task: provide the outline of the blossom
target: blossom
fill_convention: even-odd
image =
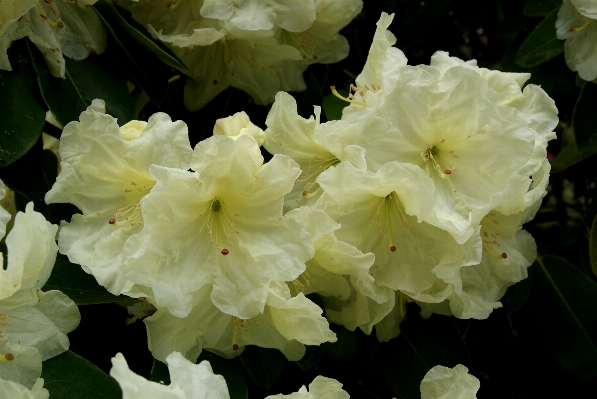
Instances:
[[[304,206],[286,213],[285,217],[296,218],[305,224],[305,228],[311,237],[315,253],[313,258],[306,263],[307,270],[296,280],[291,283],[295,291],[307,295],[311,293],[316,293],[322,296],[326,307],[326,315],[331,322],[342,325],[352,331],[359,327],[367,334],[371,333],[373,326],[383,319],[394,307],[394,292],[388,288],[377,284],[368,270],[374,262],[375,256],[371,253],[364,254],[353,246],[336,238],[335,233],[342,226],[332,220],[328,214],[323,211]]]
[[[486,319],[493,310],[502,306],[499,301],[505,293],[508,287],[526,278],[528,274],[526,269],[534,262],[537,252],[535,241],[529,233],[522,229],[522,225],[532,219],[539,208],[541,201],[537,200],[535,204],[521,213],[507,216],[497,211],[493,210],[482,219],[479,234],[482,244],[482,257],[479,263],[456,270],[436,268],[435,273],[438,279],[434,284],[434,288],[421,295],[414,297],[422,307],[422,314],[427,315],[431,313],[452,314],[460,318]],[[449,300],[449,308],[444,306],[433,306],[428,304],[439,303],[445,300]]]
[[[58,291],[40,291],[52,272],[58,249],[55,240],[57,227],[46,221],[42,215],[33,210],[33,202],[26,205],[26,211],[17,213],[14,225],[5,242],[9,254],[5,269],[0,269],[0,378],[12,380],[31,387],[41,372],[41,362],[68,350],[69,342],[66,334],[75,329],[79,323],[80,317],[77,306],[65,295]],[[0,261],[4,260],[4,254],[0,254]]]
[[[63,55],[75,60],[82,60],[86,58],[92,53],[102,53],[106,46],[106,34],[100,20],[95,11],[84,5],[91,5],[98,0],[77,0],[77,3],[65,0],[48,1],[36,0],[18,0],[16,7],[13,1],[5,2],[0,7],[0,69],[12,70],[6,53],[13,41],[27,37],[34,43],[43,54],[50,71],[56,77],[65,77],[65,63]]]
[[[480,381],[472,375],[468,374],[468,370],[465,366],[458,364],[452,369],[439,365],[433,367],[427,372],[420,385],[421,399],[476,399],[476,394],[480,387]]]
[[[505,201],[508,195],[523,199],[529,188],[529,172],[539,169],[544,160],[536,149],[537,138],[546,144],[529,125],[524,115],[515,108],[500,104],[498,95],[477,72],[461,66],[450,67],[443,75],[433,72],[433,68],[403,66],[393,91],[381,93],[374,113],[364,113],[355,122],[335,121],[322,126],[320,136],[328,148],[343,148],[354,143],[364,148],[368,169],[376,171],[388,162],[397,161],[411,164],[425,171],[425,175],[433,181],[435,205],[426,222],[447,231],[460,243],[466,242],[471,236],[482,217]]]
[[[320,173],[328,168],[336,165],[342,161],[348,161],[360,168],[366,167],[362,153],[364,149],[350,144],[343,148],[335,148],[330,149],[320,141],[318,134],[321,126],[320,121],[320,107],[315,106],[315,116],[305,119],[298,115],[296,100],[286,92],[279,92],[266,119],[266,126],[264,148],[273,154],[283,154],[289,156],[301,166],[301,173],[292,190],[285,198],[285,212],[303,205],[313,205],[321,194],[321,190],[316,180]]]
[[[214,135],[224,135],[232,138],[236,140],[243,135],[247,135],[253,137],[259,146],[263,145],[265,138],[265,132],[251,122],[248,115],[244,112],[239,112],[226,118],[223,118],[216,120],[213,132]]]
[[[259,104],[270,104],[279,90],[300,91],[307,89],[302,75],[308,64],[316,62],[326,63],[335,62],[347,56],[348,52],[347,40],[337,33],[359,12],[362,6],[362,0],[318,1],[311,0],[295,4],[278,0],[233,2],[226,0],[209,0],[202,2],[194,2],[190,0],[143,0],[129,6],[134,18],[146,27],[153,37],[167,44],[189,69],[181,71],[190,76],[185,87],[185,105],[192,110],[200,109],[218,94],[230,86],[246,91]]]
[[[211,287],[205,286],[198,295],[202,297],[187,317],[181,318],[173,316],[165,309],[160,309],[152,316],[145,319],[148,335],[149,347],[154,357],[162,361],[172,351],[181,352],[188,360],[195,361],[204,348],[226,358],[232,358],[241,354],[246,345],[256,345],[260,347],[279,349],[291,362],[301,359],[305,352],[305,345],[319,345],[325,342],[335,342],[336,338],[318,305],[306,298],[302,293],[292,298],[286,284],[277,282],[268,289],[267,298],[263,311],[251,319],[243,319],[224,313],[214,306],[211,299]]]
[[[131,237],[143,230],[144,214],[140,201],[156,184],[149,172],[150,165],[155,164],[175,168],[188,169],[192,152],[184,122],[172,122],[166,114],[158,113],[151,116],[148,122],[132,121],[120,127],[114,118],[106,114],[103,101],[95,100],[80,117],[80,121],[71,122],[65,127],[61,137],[60,155],[61,159],[61,170],[55,183],[44,199],[49,203],[72,203],[80,209],[83,214],[76,214],[61,229],[58,240],[61,253],[66,254],[72,262],[80,264],[85,271],[94,275],[98,282],[114,294],[128,293],[135,296],[133,284],[124,277],[122,251],[125,244]]]
[[[569,68],[573,71],[577,71],[581,78],[588,81],[594,81],[597,77],[597,51],[594,44],[597,39],[597,25],[593,23],[597,16],[597,3],[593,0],[564,0],[562,5],[558,12],[558,17],[555,25],[558,39],[565,40],[564,49],[566,62]]]
[[[44,381],[42,378],[38,378],[32,388],[30,389],[18,383],[8,380],[0,379],[0,390],[6,398],[19,399],[49,399],[49,393],[47,389],[43,388]]]
[[[347,392],[342,389],[342,384],[337,381],[337,380],[321,376],[317,376],[309,385],[308,389],[303,385],[297,392],[286,395],[280,394],[267,396],[266,399],[282,399],[286,398],[291,399],[317,399],[321,398],[332,399],[347,399],[351,396]]]
[[[214,374],[208,361],[203,361],[197,365],[190,362],[177,352],[173,352],[166,359],[170,375],[171,385],[166,385],[149,381],[131,371],[123,355],[119,353],[112,358],[112,367],[109,374],[118,381],[123,393],[123,399],[132,399],[142,397],[150,399],[229,399],[228,389],[224,377]]]
[[[412,297],[432,288],[435,279],[433,271],[437,268],[455,269],[479,262],[480,248],[473,237],[460,246],[449,233],[424,221],[433,210],[436,203],[433,182],[420,167],[407,163],[389,162],[374,172],[358,169],[348,162],[343,163],[322,173],[317,180],[325,191],[315,207],[326,211],[342,227],[335,232],[337,237],[365,253],[371,252],[376,256],[371,271],[376,283],[394,290],[399,290]]]
[[[298,165],[285,155],[276,155],[265,166],[257,142],[251,137],[244,135],[235,139],[221,135],[215,135],[199,143],[195,148],[191,164],[192,172],[155,165],[150,166],[151,176],[157,183],[150,193],[140,201],[144,211],[145,226],[142,234],[126,245],[127,257],[126,266],[129,279],[137,284],[152,288],[157,304],[166,308],[177,317],[187,317],[194,305],[194,297],[204,285],[213,285],[212,301],[222,312],[247,320],[262,312],[268,296],[268,288],[273,281],[292,281],[305,270],[305,262],[313,257],[313,247],[300,221],[282,217],[283,196],[289,192],[299,172]]]

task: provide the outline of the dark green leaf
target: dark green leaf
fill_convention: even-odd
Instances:
[[[585,146],[581,152],[578,148],[575,140],[569,143],[556,157],[551,163],[552,173],[560,172],[577,163],[597,153],[597,137],[593,136]]]
[[[110,49],[114,51],[115,55],[129,79],[137,84],[140,88],[144,90],[156,105],[160,105],[166,97],[168,88],[168,78],[167,74],[170,68],[166,65],[152,52],[138,45],[135,39],[132,38],[113,15],[106,9],[102,10],[102,4],[105,2],[97,2],[94,6],[108,34],[109,43]]]
[[[203,350],[196,363],[206,360],[209,361],[214,373],[221,375],[225,378],[231,399],[248,399],[248,391],[242,367],[238,359],[225,359],[215,354]]]
[[[126,18],[118,12],[118,10],[112,5],[103,0],[99,0],[94,6],[101,13],[106,16],[105,18],[118,24],[122,29],[125,32],[140,45],[165,61],[180,69],[187,69],[183,62],[179,59],[168,49],[160,43],[154,41],[144,27],[131,18]]]
[[[333,94],[329,94],[324,98],[322,107],[326,117],[328,121],[335,120],[340,120],[342,116],[342,112],[345,107],[350,104],[345,101],[340,99]],[[342,96],[347,97],[349,93],[345,90],[338,90],[338,93]]]
[[[43,362],[42,376],[44,380],[44,387],[49,391],[51,399],[73,399],[77,398],[94,399],[122,399],[122,393],[118,383],[110,376],[85,359],[70,351],[69,351]]]
[[[470,368],[470,357],[466,346],[458,329],[450,317],[434,315],[426,320],[409,316],[409,320],[401,324],[401,335],[387,343],[382,343],[370,361],[371,365],[396,394],[405,399],[420,399],[420,383],[424,376],[433,366],[440,365],[451,368],[458,364],[462,364]]]
[[[562,367],[574,374],[579,379],[593,382],[597,381],[597,313],[594,308],[597,303],[597,284],[577,268],[564,259],[553,256],[547,256],[537,260],[533,268],[536,275],[532,294],[529,304],[534,323],[536,337],[544,343],[546,349],[552,354]]]
[[[51,178],[56,176],[56,170],[44,170],[49,165],[44,165],[43,146],[41,136],[31,149],[22,157],[15,162],[6,167],[0,169],[0,179],[12,190],[22,195],[29,201],[43,201],[45,194],[51,187],[54,182]]]
[[[564,51],[564,41],[559,40],[556,35],[555,23],[557,19],[557,10],[554,11],[542,21],[522,44],[516,56],[516,63],[521,66],[529,68],[540,64],[558,55]]]
[[[103,287],[99,285],[93,276],[84,272],[80,266],[70,262],[64,257],[59,254],[50,277],[44,286],[44,291],[53,290],[59,290],[71,298],[76,304],[81,305],[125,301],[131,299],[123,295],[117,296],[110,293]]]
[[[561,6],[563,0],[529,0],[526,4],[523,10],[524,15],[531,17],[547,16],[552,12]]]
[[[528,299],[531,294],[533,283],[533,273],[529,271],[528,277],[520,282],[515,284],[507,289],[506,293],[501,300],[505,311],[507,315],[511,315],[521,309]]]
[[[43,104],[37,94],[37,83],[35,79],[35,74],[25,41],[15,43],[8,52],[13,71],[0,70],[0,85],[2,89],[0,97],[0,121],[2,127],[0,131],[0,168],[11,164],[26,154],[38,140],[41,134],[45,119],[45,112]]]
[[[241,361],[245,369],[254,382],[259,386],[265,389],[271,388],[278,378],[286,361],[284,356],[278,349],[261,348],[256,346],[248,345],[240,356]]]
[[[77,121],[80,115],[91,103],[95,99],[105,100],[107,113],[118,119],[119,124],[122,125],[134,118],[134,109],[126,82],[109,58],[106,54],[93,56],[83,61],[77,62],[65,57],[65,79],[54,78],[49,72],[42,54],[30,44],[29,48],[43,98],[58,122],[63,126],[72,121]]]
[[[156,359],[154,359],[153,365],[151,371],[150,377],[150,381],[161,383],[168,385],[171,383],[168,367],[166,364]]]
[[[589,243],[589,247],[590,263],[591,269],[594,275],[597,276],[597,213],[594,219],[590,230]]]
[[[584,84],[575,106],[572,119],[577,146],[582,151],[593,136],[597,136],[597,118],[595,118],[595,112],[597,109],[597,84],[590,82]]]

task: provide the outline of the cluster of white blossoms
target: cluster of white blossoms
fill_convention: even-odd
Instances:
[[[119,352],[112,360],[112,368],[109,374],[117,380],[123,392],[123,399],[133,399],[141,397],[151,399],[201,399],[205,398],[222,399],[230,399],[229,393],[225,379],[220,375],[214,374],[209,361],[203,361],[198,364],[193,364],[178,352],[174,352],[166,358],[171,381],[171,385],[149,381],[131,371],[123,355]],[[468,369],[460,364],[451,369],[441,366],[436,366],[429,370],[422,381],[420,387],[422,399],[475,399],[480,383],[478,379],[468,373]],[[267,396],[265,399],[347,399],[351,396],[342,389],[342,384],[333,379],[321,376],[317,376],[307,387],[303,386],[296,392],[287,395],[281,394]]]
[[[306,89],[302,74],[310,63],[335,63],[348,55],[349,47],[347,40],[337,32],[352,20],[362,9],[362,0],[311,0],[299,1],[277,0],[119,0],[118,3],[131,11],[134,18],[145,26],[153,37],[165,43],[184,63],[188,69],[182,71],[189,75],[184,94],[185,104],[190,110],[200,109],[219,93],[231,86],[245,91],[252,96],[257,104],[270,104],[279,90],[290,91],[301,91]]]
[[[69,341],[66,334],[74,330],[79,325],[80,317],[78,309],[74,302],[59,291],[41,291],[52,271],[58,250],[55,240],[57,226],[50,224],[40,213],[33,211],[33,203],[28,203],[25,212],[18,212],[15,217],[14,224],[4,240],[8,255],[0,253],[0,262],[6,266],[0,269],[0,384],[7,385],[7,389],[19,390],[18,384],[28,387],[39,393],[41,388],[38,378],[41,374],[43,361],[60,354],[68,349]],[[0,239],[4,238],[10,215],[4,208],[0,207]],[[0,181],[0,199],[4,198],[5,194],[4,184]],[[1,380],[13,381],[16,385],[7,383]]]
[[[597,23],[594,23],[597,18],[597,0],[564,0],[562,5],[558,12],[558,17],[556,23],[557,37],[561,40],[565,40],[565,57],[568,67],[573,71],[577,71],[581,78],[588,81],[594,81],[597,77]]]
[[[7,54],[8,49],[14,41],[26,37],[30,39],[42,53],[52,74],[57,77],[65,78],[65,66],[64,55],[74,60],[82,60],[86,58],[92,53],[98,54],[104,52],[106,45],[106,33],[96,12],[90,6],[98,0],[3,0],[0,4],[0,69],[7,70],[12,70]]]
[[[158,308],[146,322],[151,353],[164,362],[174,350],[193,362],[204,348],[230,359],[240,354],[247,344],[279,349],[290,361],[302,358],[306,346],[336,341],[327,320],[352,330],[359,328],[385,342],[398,335],[407,300],[420,303],[424,315],[434,312],[465,318],[487,318],[509,286],[525,278],[537,252],[533,238],[520,227],[534,216],[547,187],[550,166],[546,158],[547,141],[554,138],[557,111],[552,100],[536,85],[523,86],[529,75],[491,71],[438,52],[432,58],[430,66],[408,66],[388,28],[393,16],[382,14],[365,68],[358,77],[342,120],[320,123],[319,114],[307,120],[299,116],[292,96],[279,92],[262,131],[242,112],[216,122],[213,136],[190,148],[186,125],[158,112],[146,122],[132,121],[120,127],[98,99],[63,131],[60,148],[61,171],[45,202],[70,202],[82,210],[60,228],[58,248],[111,292],[141,298]],[[326,321],[321,308],[305,296],[314,292],[324,298]],[[261,144],[274,156],[265,165],[260,148]]]

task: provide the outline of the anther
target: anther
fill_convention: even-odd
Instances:
[[[114,225],[116,222],[116,220],[112,218],[113,219],[110,219],[108,223],[112,225]]]
[[[221,254],[223,255],[227,255],[229,254],[229,250],[224,248],[224,249],[221,250]]]

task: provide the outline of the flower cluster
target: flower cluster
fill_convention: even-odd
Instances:
[[[59,251],[81,266],[111,292],[141,298],[158,308],[146,321],[150,348],[155,358],[164,361],[175,351],[193,362],[204,348],[228,358],[239,355],[247,344],[279,349],[290,361],[302,358],[306,346],[336,341],[327,321],[370,334],[375,326],[378,339],[385,341],[397,336],[407,301],[417,301],[425,313],[453,314],[461,318],[487,318],[509,286],[524,278],[537,252],[533,238],[520,226],[533,217],[545,192],[550,167],[546,157],[547,141],[554,138],[557,111],[552,100],[536,85],[522,86],[530,75],[495,72],[438,52],[427,66],[408,66],[388,28],[393,16],[382,14],[364,70],[356,79],[341,120],[320,124],[318,107],[310,120],[299,117],[293,97],[280,91],[261,131],[243,112],[217,121],[213,136],[190,148],[186,125],[158,112],[146,122],[132,121],[120,127],[98,99],[63,131],[60,149],[61,171],[45,202],[71,202],[82,211],[61,227],[58,239]],[[234,3],[227,9],[205,1],[200,12],[229,17],[226,24],[237,28],[260,22],[242,19]],[[327,320],[322,315],[322,309],[306,296],[313,293],[323,296]],[[262,144],[274,157],[265,164],[259,148]],[[171,3],[175,12],[185,1]]]
[[[142,0],[133,2],[121,0],[120,4],[130,9],[134,18],[145,26],[153,37],[165,43],[184,63],[189,70],[182,71],[190,76],[185,87],[185,105],[191,110],[200,109],[219,93],[231,86],[248,92],[258,104],[270,104],[279,90],[290,91],[301,91],[306,89],[302,74],[310,63],[335,63],[348,55],[349,48],[347,40],[337,32],[352,20],[362,9],[362,0],[310,0],[298,2],[275,0],[253,1],[211,0]]]
[[[5,243],[9,255],[7,260],[4,259],[5,254],[0,253],[0,262],[5,262],[6,268],[0,268],[0,383],[6,384],[5,380],[31,387],[35,384],[34,391],[41,389],[38,378],[41,374],[42,362],[67,350],[70,344],[66,334],[72,331],[78,326],[80,319],[78,308],[72,300],[59,291],[40,291],[52,272],[58,249],[54,239],[58,227],[47,222],[41,214],[33,210],[33,203],[28,203],[25,212],[17,213],[12,228],[6,238]],[[0,239],[4,237],[10,214],[0,206]],[[5,196],[4,184],[0,181],[0,200]],[[14,384],[5,389],[20,389]]]
[[[558,17],[556,23],[557,38],[561,40],[566,40],[564,45],[566,62],[569,68],[573,71],[577,71],[581,78],[588,81],[594,81],[597,77],[597,50],[594,45],[597,41],[597,24],[593,23],[597,18],[597,1],[593,0],[564,0],[562,5],[558,12]]]
[[[123,392],[123,399],[133,399],[141,396],[151,399],[200,399],[207,398],[226,399],[230,398],[225,378],[214,373],[208,360],[194,365],[177,352],[173,352],[166,359],[171,380],[171,385],[149,381],[131,371],[123,355],[119,352],[112,360],[112,368],[110,373],[118,382]],[[452,369],[441,366],[436,366],[429,370],[422,380],[420,387],[422,399],[438,399],[442,398],[465,399],[475,399],[480,383],[478,379],[468,373],[468,369],[459,364]],[[333,379],[321,376],[317,376],[307,387],[303,386],[296,392],[287,395],[281,394],[267,396],[265,399],[315,399],[319,398],[340,399],[347,399],[351,396],[342,389],[342,384]]]
[[[98,54],[104,52],[106,45],[106,33],[96,12],[88,6],[93,4],[98,0],[54,0],[50,1],[38,0],[19,0],[17,1],[7,1],[0,3],[0,69],[12,70],[7,54],[8,49],[14,41],[26,37],[30,39],[42,53],[52,74],[57,77],[65,78],[65,66],[64,55],[75,60],[82,60],[86,58],[92,53]]]

